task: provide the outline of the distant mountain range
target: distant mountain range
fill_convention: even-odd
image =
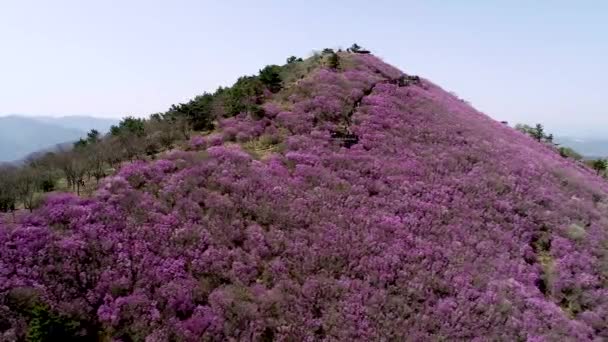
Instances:
[[[608,157],[608,139],[602,138],[596,138],[592,137],[584,138],[569,137],[563,136],[561,137],[556,137],[555,141],[562,146],[570,147],[579,153],[587,158]]]
[[[35,117],[14,115],[0,117],[0,162],[8,162],[17,161],[26,157],[32,153],[42,150],[48,150],[53,148],[58,145],[72,142],[82,137],[91,129],[96,129],[103,133],[107,132],[111,126],[119,120],[82,116],[49,117],[45,116]]]

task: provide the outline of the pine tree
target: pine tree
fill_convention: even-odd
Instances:
[[[339,68],[339,55],[334,52],[333,52],[329,55],[328,62],[330,68],[335,70]]]

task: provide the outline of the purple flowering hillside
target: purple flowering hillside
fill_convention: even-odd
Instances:
[[[278,91],[266,94],[260,110],[220,119],[213,134],[194,136],[186,147],[159,155],[155,160],[126,163],[114,176],[104,179],[91,199],[65,194],[50,196],[42,207],[14,222],[0,226],[0,337],[9,340],[41,340],[64,335],[64,340],[141,341],[423,341],[427,340],[596,341],[608,339],[608,185],[591,170],[556,153],[554,149],[493,120],[427,80],[404,74],[371,54],[339,53],[339,60],[316,66],[290,80]]]

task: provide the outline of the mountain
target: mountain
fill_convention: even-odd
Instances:
[[[596,158],[600,157],[603,158],[608,157],[608,139],[596,138],[588,137],[590,138],[584,138],[570,137],[565,136],[561,137],[556,137],[556,142],[564,146],[570,147],[580,153],[584,156],[590,158]]]
[[[76,140],[85,135],[87,131],[94,128],[104,132],[109,131],[109,126],[116,122],[116,120],[103,119],[88,117],[64,117],[60,118],[42,117],[31,117],[11,115],[11,116],[0,117],[0,162],[9,162],[18,160],[40,150],[51,149],[58,144],[71,142]]]
[[[493,340],[518,341],[599,341],[608,339],[608,183],[582,164],[560,156],[556,150],[486,116],[426,79],[404,73],[372,55],[352,48],[349,52],[326,52],[313,58],[263,70],[261,75],[240,79],[236,85],[172,110],[172,114],[196,119],[217,112],[217,124],[211,134],[198,133],[190,141],[146,161],[127,162],[88,199],[63,193],[49,196],[42,207],[0,228],[0,332],[12,340],[34,335],[49,339],[149,340],[364,341]]]
[[[94,128],[101,132],[109,132],[111,126],[116,124],[118,120],[114,119],[92,117],[90,116],[72,116],[52,117],[40,116],[35,119],[43,122],[61,126],[62,127],[87,132]]]

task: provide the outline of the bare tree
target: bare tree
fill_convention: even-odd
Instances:
[[[27,165],[34,169],[39,179],[40,190],[44,192],[54,191],[58,178],[58,171],[55,166],[53,161],[55,157],[55,153],[50,152],[43,155],[32,158],[27,161]]]
[[[87,151],[75,151],[71,153],[73,176],[73,184],[75,192],[79,195],[81,194],[81,189],[85,184],[84,179],[91,169],[90,161],[87,157]]]
[[[64,152],[56,154],[55,163],[56,167],[62,171],[66,179],[68,187],[79,195],[81,188],[84,184],[85,177],[90,170],[90,164],[86,157],[88,151],[84,150],[75,150],[68,152]]]
[[[122,147],[117,137],[110,137],[102,142],[99,152],[102,156],[103,160],[111,167],[109,168],[114,168],[125,158],[125,154]]]
[[[20,168],[15,178],[14,186],[16,191],[17,199],[23,204],[24,208],[29,210],[30,212],[34,209],[35,203],[35,194],[39,187],[39,176],[34,168],[27,166]]]
[[[10,167],[0,167],[0,212],[14,212],[16,206],[17,200],[17,194],[15,190],[15,182],[16,172],[14,167]]]
[[[109,151],[105,143],[103,142],[99,142],[89,147],[86,156],[89,166],[88,171],[90,176],[91,174],[95,179],[97,184],[99,184],[99,181],[106,176],[106,155]]]

